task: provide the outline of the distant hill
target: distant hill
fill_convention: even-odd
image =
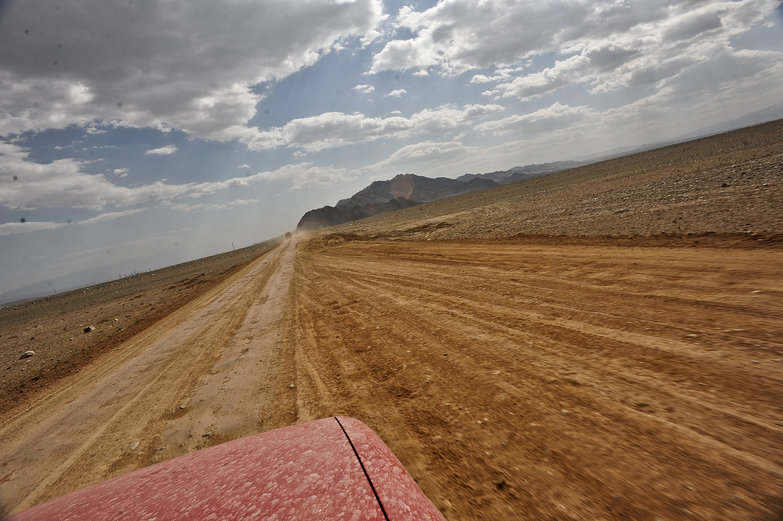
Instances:
[[[297,225],[297,229],[316,229],[343,223],[382,213],[398,210],[419,204],[497,186],[496,182],[490,179],[469,179],[461,181],[443,177],[430,178],[413,174],[400,174],[390,180],[374,182],[349,198],[340,200],[335,206],[327,206],[307,212]]]
[[[301,219],[297,225],[297,229],[311,230],[340,224],[382,213],[389,212],[406,208],[420,204],[420,202],[412,201],[408,199],[398,198],[390,201],[380,202],[375,202],[362,205],[346,206],[339,207],[325,206],[321,208],[308,211]]]
[[[361,206],[371,203],[385,202],[401,198],[421,203],[492,187],[498,185],[494,181],[481,179],[475,180],[458,180],[442,177],[432,178],[411,174],[400,174],[390,180],[382,181],[376,181],[347,199],[342,199],[335,206],[339,208]]]
[[[344,223],[387,212],[398,210],[423,203],[494,187],[499,185],[511,183],[580,166],[582,163],[569,161],[519,166],[506,171],[500,171],[482,174],[465,174],[455,179],[442,177],[432,178],[411,174],[400,174],[390,180],[376,181],[349,198],[340,200],[335,206],[327,206],[307,212],[297,225],[297,229],[315,229]]]
[[[455,179],[458,181],[470,181],[476,179],[486,179],[491,180],[499,184],[506,184],[521,181],[535,177],[578,167],[585,164],[581,162],[569,161],[561,161],[551,163],[535,164],[523,166],[517,166],[505,171],[498,171],[482,174],[465,174]]]

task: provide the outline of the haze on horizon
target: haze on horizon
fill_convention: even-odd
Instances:
[[[139,2],[11,0],[0,6],[0,296],[34,284],[58,290],[115,278],[117,274],[160,267],[258,242],[291,230],[304,212],[350,195],[373,181],[405,172],[446,177],[508,169],[516,165],[596,157],[618,148],[644,145],[783,117],[783,5],[772,0],[742,0],[549,2],[352,0]]]

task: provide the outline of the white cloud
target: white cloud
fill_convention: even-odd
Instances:
[[[478,84],[491,83],[496,82],[499,78],[494,77],[490,77],[482,74],[477,74],[472,77],[470,84]]]
[[[571,106],[559,102],[527,114],[516,114],[498,120],[483,122],[475,126],[476,130],[490,135],[510,138],[507,142],[484,148],[468,158],[473,168],[484,169],[494,158],[503,164],[516,164],[522,158],[527,163],[565,159],[581,159],[593,157],[609,149],[655,143],[665,138],[682,137],[711,128],[718,128],[724,122],[769,109],[771,100],[783,100],[783,85],[778,80],[783,74],[783,64],[778,53],[767,51],[734,51],[728,49],[715,55],[707,62],[692,65],[676,76],[663,81],[660,88],[650,95],[633,102],[602,111],[588,106]],[[756,122],[783,117],[779,104],[777,110]],[[710,79],[705,85],[704,78]]]
[[[510,79],[514,77],[519,73],[523,71],[528,67],[525,66],[518,67],[500,67],[495,70],[495,74],[491,76],[488,76],[484,74],[474,74],[469,83],[472,84],[484,84],[497,82]]]
[[[348,180],[353,178],[355,174],[348,170],[340,167],[316,165],[310,162],[302,162],[302,163],[286,165],[273,171],[266,171],[257,173],[250,177],[255,181],[260,180],[279,181],[281,180],[290,182],[290,191],[296,191],[304,189],[315,188],[332,184],[336,182]]]
[[[116,168],[112,170],[112,174],[117,176],[121,178],[126,178],[129,174],[129,169],[127,168]]]
[[[475,152],[475,148],[466,146],[457,141],[440,142],[428,141],[423,141],[401,147],[386,159],[367,168],[373,171],[380,171],[392,169],[396,171],[411,169],[430,168],[433,163],[439,164],[441,168],[445,165],[454,164],[462,159],[471,152]],[[425,175],[431,175],[431,171],[421,172]]]
[[[336,147],[367,142],[383,138],[398,138],[419,134],[448,132],[456,130],[463,130],[465,125],[489,115],[504,110],[502,106],[494,104],[480,105],[476,104],[459,107],[449,105],[431,109],[425,109],[408,117],[395,115],[384,118],[378,117],[369,117],[359,113],[349,114],[338,112],[330,112],[307,118],[294,119],[283,126],[256,133],[248,142],[250,148],[258,150],[271,149],[284,146],[302,149],[308,153]]]
[[[550,106],[527,114],[519,114],[498,120],[486,122],[476,125],[476,130],[495,135],[510,135],[522,137],[552,132],[574,124],[585,118],[586,115],[597,113],[588,107],[573,107],[557,102]]]
[[[384,96],[391,97],[395,97],[399,98],[408,93],[406,89],[396,89],[392,91],[391,91],[387,94]]]
[[[663,30],[661,34],[661,39],[666,42],[687,40],[708,31],[722,27],[721,15],[710,9],[708,10],[700,10],[688,13],[674,19],[669,24],[663,24]]]
[[[145,153],[145,155],[169,155],[173,154],[178,150],[176,146],[172,145],[169,145],[157,148],[148,150]]]
[[[250,167],[250,165],[246,163],[245,163],[238,165],[237,168],[242,169],[249,169]]]
[[[56,229],[66,225],[65,223],[49,222],[40,221],[38,222],[32,221],[34,222],[27,222],[23,223],[19,222],[13,223],[4,223],[0,224],[0,236],[14,235],[24,233],[29,233],[37,231]]]
[[[569,2],[563,0],[547,2],[513,2],[485,1],[478,10],[471,0],[452,0],[440,3],[420,13],[406,6],[400,10],[395,21],[397,26],[413,33],[414,38],[389,41],[374,58],[371,71],[437,68],[442,72],[456,73],[475,68],[484,68],[497,64],[510,64],[539,49],[553,45],[560,31],[554,28],[568,27],[590,16],[591,10],[588,4]]]
[[[143,212],[143,209],[132,209],[124,211],[104,213],[81,221],[63,223],[61,222],[39,221],[0,224],[0,236],[14,235],[24,233],[29,233],[38,231],[58,229],[67,226],[74,226],[89,225],[118,219]]]
[[[173,203],[165,204],[164,207],[171,210],[188,212],[193,211],[203,212],[208,211],[222,210],[255,204],[259,204],[261,200],[255,199],[238,199],[223,203],[204,203],[200,204],[178,203]]]
[[[102,175],[88,175],[81,171],[82,163],[73,159],[59,159],[47,164],[33,162],[28,159],[29,152],[21,147],[8,143],[0,143],[0,205],[10,209],[25,209],[65,207],[84,208],[99,210],[103,208],[110,202],[118,201],[129,197],[131,193],[129,189],[114,185]],[[15,172],[13,181],[10,172]]]
[[[206,0],[183,2],[133,2],[107,3],[101,0],[59,3],[56,10],[45,0],[29,0],[6,6],[0,19],[0,92],[0,136],[77,125],[88,127],[95,121],[110,122],[118,126],[182,129],[192,137],[226,141],[241,136],[262,95],[249,89],[252,84],[286,76],[315,62],[336,44],[352,36],[374,38],[376,25],[384,19],[381,0],[356,0],[352,2],[313,0],[293,2],[228,0],[218,3]]]
[[[389,41],[373,60],[371,72],[428,68],[444,74],[456,74],[471,70],[496,69],[495,75],[477,71],[469,82],[473,84],[497,84],[483,93],[487,96],[528,100],[544,96],[570,85],[580,85],[595,93],[606,93],[629,87],[648,85],[655,89],[661,87],[660,82],[673,77],[695,64],[707,62],[720,49],[730,49],[730,40],[772,12],[778,3],[771,0],[743,0],[727,2],[721,0],[625,2],[606,0],[595,2],[574,2],[563,0],[547,2],[515,2],[487,1],[477,10],[472,0],[448,0],[420,12],[406,6],[400,10],[393,23],[413,34],[413,38]],[[554,64],[536,72],[527,72],[530,58],[547,54],[559,57]]]
[[[353,90],[355,90],[361,93],[366,94],[370,94],[375,91],[375,87],[371,85],[364,84],[360,84],[353,87]]]
[[[100,128],[94,125],[88,125],[85,129],[86,133],[92,135],[96,135],[108,133],[106,129]]]
[[[313,188],[351,179],[355,174],[346,168],[304,162],[285,165],[277,169],[258,172],[254,174],[222,180],[198,183],[168,184],[165,179],[136,187],[127,187],[114,184],[101,174],[86,174],[80,170],[84,163],[71,159],[61,159],[47,164],[37,163],[29,159],[29,152],[18,145],[0,142],[0,207],[12,210],[34,210],[42,208],[74,208],[104,212],[100,215],[79,223],[86,224],[119,218],[141,212],[145,208],[161,207],[179,210],[210,210],[236,207],[258,202],[258,199],[245,198],[219,204],[183,202],[239,188],[246,188],[256,183],[273,181],[287,183],[291,191]],[[27,223],[9,223],[4,229],[8,234],[55,228],[63,223],[36,224]],[[9,172],[16,172],[16,181]]]
[[[429,72],[425,69],[421,69],[419,70],[414,72],[413,75],[413,76],[420,77],[427,77],[429,76]]]
[[[344,168],[327,167],[304,163],[287,165],[273,171],[266,171],[247,176],[199,183],[168,184],[165,179],[136,187],[127,187],[114,184],[102,174],[87,174],[82,171],[83,163],[71,158],[57,160],[47,164],[30,161],[28,151],[17,145],[0,142],[0,207],[12,210],[33,210],[41,208],[75,208],[97,211],[116,210],[105,214],[114,218],[141,211],[136,208],[125,210],[119,209],[140,206],[153,207],[158,205],[167,206],[178,200],[199,198],[234,188],[243,188],[264,180],[288,180],[294,189],[324,185],[351,176]],[[35,226],[28,226],[24,230],[31,230]],[[28,225],[32,223],[8,223]]]
[[[86,225],[109,221],[114,220],[141,213],[145,210],[142,209],[131,209],[123,211],[111,212],[104,213],[81,221],[77,221],[76,224]]]

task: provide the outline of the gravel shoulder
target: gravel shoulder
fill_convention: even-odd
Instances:
[[[0,415],[15,408],[25,408],[31,398],[61,378],[77,373],[82,368],[156,323],[221,282],[251,261],[274,247],[276,242],[268,242],[239,250],[68,292],[0,308]],[[29,350],[36,352],[34,357],[20,361],[20,355]],[[91,326],[95,329],[86,334],[84,329]]]

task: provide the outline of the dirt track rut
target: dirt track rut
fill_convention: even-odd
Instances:
[[[31,408],[4,419],[0,431],[2,461],[0,489],[3,502],[12,509],[23,508],[99,480],[222,441],[259,431],[267,373],[277,348],[284,303],[292,274],[294,247],[291,243],[263,256],[225,282],[167,317],[76,375],[59,383],[50,393],[40,397]]]
[[[289,241],[38,399],[31,409],[3,419],[0,428],[0,491],[7,506],[17,509],[122,472],[249,433],[335,414],[353,415],[376,429],[448,519],[761,519],[775,510],[783,479],[783,252],[775,250],[377,241]]]
[[[297,258],[295,318],[306,333],[297,346],[320,377],[304,377],[312,393],[310,416],[329,414],[332,406],[361,418],[379,432],[449,519],[755,519],[772,510],[783,478],[783,350],[781,330],[783,264],[780,252],[694,248],[645,248],[466,243],[360,241],[311,247]],[[326,400],[315,400],[323,387],[333,394]]]

